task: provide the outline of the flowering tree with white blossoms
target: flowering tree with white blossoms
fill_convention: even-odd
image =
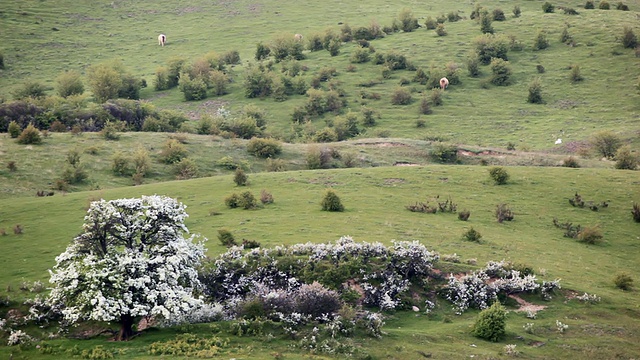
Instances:
[[[119,323],[121,327],[116,340],[128,340],[133,334],[133,323],[143,317],[155,317],[171,320],[182,317],[203,304],[203,300],[193,295],[200,287],[197,269],[205,255],[205,247],[194,235],[185,240],[184,235],[189,233],[184,221],[187,216],[184,205],[171,198],[156,195],[139,198],[92,202],[86,216],[82,233],[76,237],[63,253],[56,257],[56,262],[49,281],[54,285],[48,300],[53,304],[61,304],[64,318],[72,323],[82,320],[93,320]]]

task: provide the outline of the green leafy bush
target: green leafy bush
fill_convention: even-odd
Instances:
[[[617,151],[620,147],[622,142],[619,136],[611,131],[607,130],[602,131],[598,132],[591,137],[590,142],[594,149],[599,155],[609,159],[614,158]]]
[[[543,12],[546,13],[553,13],[555,10],[555,6],[548,2],[545,2],[542,6]]]
[[[598,226],[586,226],[581,229],[578,233],[577,237],[578,241],[589,244],[595,244],[600,243],[603,237],[602,233]]]
[[[456,163],[458,160],[458,147],[455,145],[446,143],[438,142],[433,145],[433,147],[430,152],[430,157],[434,160],[440,163]]]
[[[580,166],[577,159],[571,155],[563,160],[562,166],[564,167],[575,168],[580,168]]]
[[[233,193],[224,199],[225,205],[230,208],[235,208],[239,207],[241,203],[241,199],[239,195],[235,193]]]
[[[636,47],[638,43],[637,38],[631,27],[627,26],[625,26],[623,30],[623,35],[621,40],[624,47],[625,48],[636,48]]]
[[[517,5],[515,5],[512,11],[515,18],[516,16],[516,18],[520,17],[521,13],[521,10],[519,6]]]
[[[502,305],[498,302],[494,302],[493,305],[488,308],[481,311],[473,327],[473,335],[479,338],[494,342],[497,342],[506,336],[506,311]]]
[[[188,156],[188,152],[185,146],[176,139],[168,139],[164,144],[160,154],[160,158],[162,162],[169,164],[177,163],[184,158]]]
[[[493,21],[505,21],[506,19],[506,17],[503,10],[499,8],[495,8],[492,13]]]
[[[57,77],[56,80],[57,86],[56,86],[58,95],[64,98],[75,95],[81,95],[84,91],[84,85],[81,79],[81,75],[76,71],[67,71]]]
[[[182,180],[194,178],[198,176],[198,167],[196,163],[193,159],[187,158],[183,158],[173,164],[173,171],[177,179]]]
[[[618,10],[625,11],[629,11],[629,7],[625,4],[621,2],[618,2],[616,6],[617,11]]]
[[[218,238],[221,244],[227,247],[236,246],[237,244],[235,238],[231,232],[227,229],[222,228],[224,229],[218,229]]]
[[[344,207],[340,199],[336,193],[332,189],[328,189],[325,193],[323,198],[321,202],[322,211],[340,212],[344,211]]]
[[[435,29],[437,26],[437,21],[432,18],[433,17],[428,16],[425,21],[425,27],[430,30]]]
[[[533,48],[536,50],[541,50],[545,49],[549,47],[549,42],[544,31],[539,31],[534,40],[534,43]]]
[[[586,2],[584,8],[587,9],[594,9],[594,7],[595,9],[594,2],[595,1],[589,0],[587,1]]]
[[[182,73],[180,77],[179,84],[179,89],[183,94],[186,101],[196,101],[204,99],[207,97],[207,85],[202,77],[197,77],[192,79],[191,76],[186,73]]]
[[[235,170],[234,177],[234,183],[238,186],[245,186],[247,185],[248,177],[244,171],[240,168],[236,168]]]
[[[112,164],[111,168],[114,174],[122,176],[130,173],[129,165],[130,159],[123,152],[119,151],[112,156]]]
[[[480,242],[482,238],[482,235],[476,230],[472,227],[470,229],[466,231],[463,235],[463,239],[467,241],[476,242]]]
[[[35,128],[32,124],[29,124],[20,134],[17,138],[17,142],[20,144],[42,144],[42,137],[39,130]]]
[[[633,279],[629,274],[625,273],[618,273],[614,278],[614,283],[617,288],[627,291],[630,290],[633,286]]]
[[[435,30],[437,35],[442,37],[447,35],[447,31],[446,30],[444,24],[438,24]]]
[[[249,191],[245,191],[240,194],[240,201],[239,205],[245,210],[254,209],[256,208],[258,204],[256,199],[254,195]]]
[[[483,13],[480,17],[481,32],[484,34],[493,34],[495,31],[493,27],[492,26],[492,20],[489,14],[487,13]]]
[[[598,8],[602,10],[608,10],[610,9],[610,5],[608,1],[604,0],[603,0],[601,1],[600,2]]]
[[[640,205],[637,203],[633,203],[632,210],[631,212],[633,217],[634,221],[640,223]]]
[[[617,150],[614,158],[616,162],[614,166],[616,169],[635,170],[638,166],[639,161],[638,156],[633,153],[629,145],[624,145]]]
[[[274,139],[256,138],[254,137],[248,142],[247,147],[247,151],[251,154],[257,157],[266,158],[271,158],[281,153],[282,151],[282,145],[279,141]]]
[[[495,216],[496,216],[498,222],[501,223],[505,221],[512,221],[514,218],[514,214],[507,204],[500,204],[496,206]]]
[[[530,83],[528,91],[528,96],[527,100],[529,103],[538,104],[542,104],[545,102],[542,98],[542,88],[541,83],[539,78],[536,78]]]
[[[511,67],[509,62],[499,58],[495,58],[491,60],[490,68],[491,66],[492,75],[490,79],[491,83],[498,86],[506,86],[510,84],[510,79],[512,72]]]
[[[20,126],[16,121],[11,121],[8,126],[7,130],[11,138],[16,138],[21,135],[22,130]]]
[[[14,99],[19,100],[30,98],[35,99],[44,98],[46,95],[46,87],[42,84],[38,82],[34,81],[27,81],[19,88],[13,92]]]
[[[412,96],[410,91],[407,89],[402,87],[398,87],[392,92],[391,103],[394,105],[406,105],[410,104],[412,100]]]
[[[507,171],[502,167],[493,167],[489,169],[489,174],[490,176],[494,181],[497,185],[501,185],[506,184],[510,176],[509,175]]]
[[[508,60],[507,55],[509,49],[509,45],[507,41],[504,37],[487,34],[478,37],[474,40],[475,50],[480,62],[485,65],[490,64],[493,58],[498,58],[504,60]]]
[[[110,122],[107,122],[103,128],[100,132],[100,134],[104,139],[109,140],[119,140],[120,136],[119,132],[121,132],[124,128],[124,124],[119,121],[114,121]]]

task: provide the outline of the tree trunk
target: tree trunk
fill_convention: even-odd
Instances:
[[[131,315],[127,314],[121,316],[120,322],[121,326],[120,330],[116,338],[116,341],[127,341],[132,337],[133,333],[133,327],[134,319]]]

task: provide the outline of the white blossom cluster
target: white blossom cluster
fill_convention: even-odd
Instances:
[[[585,292],[583,295],[579,295],[575,298],[581,301],[593,304],[597,303],[601,301],[601,298],[595,294],[589,294]]]
[[[205,251],[203,244],[197,241],[195,235],[185,239],[182,235],[189,232],[183,222],[187,216],[185,206],[170,198],[161,196],[145,196],[135,199],[103,200],[92,203],[85,218],[84,232],[75,238],[65,251],[56,258],[56,265],[51,273],[50,282],[53,286],[48,303],[63,305],[62,313],[65,319],[72,323],[82,320],[119,321],[122,316],[139,317],[152,317],[169,320],[182,317],[203,305],[203,300],[193,296],[194,291],[200,289],[197,268],[204,257]]]
[[[22,330],[12,330],[9,336],[7,344],[9,346],[13,346],[21,344],[28,344],[35,340],[34,339]]]
[[[557,289],[561,289],[560,280],[561,279],[556,279],[552,281],[543,281],[540,288],[541,293],[544,300],[550,300],[552,299],[552,295],[555,291]]]

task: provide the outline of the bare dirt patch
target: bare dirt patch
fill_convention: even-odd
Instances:
[[[536,313],[546,308],[548,306],[538,305],[537,305],[530,303],[516,295],[509,295],[509,297],[513,299],[519,304],[519,308],[514,311],[519,312],[529,312]]]
[[[357,143],[356,145],[368,146],[385,147],[407,147],[408,145],[402,143],[392,142],[379,142],[381,143],[373,142],[366,142],[362,143]]]

